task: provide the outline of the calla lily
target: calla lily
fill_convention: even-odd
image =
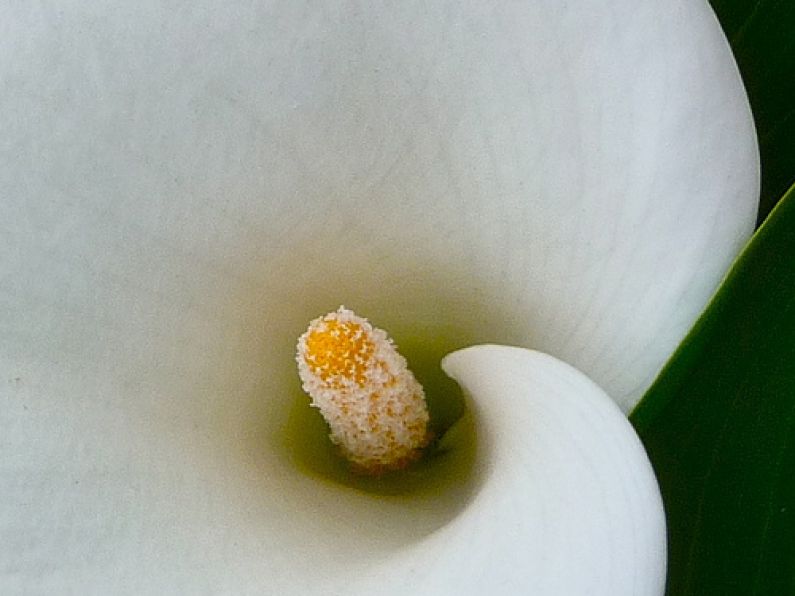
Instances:
[[[2,592],[139,593],[410,593],[661,594],[664,585],[665,537],[659,494],[643,450],[625,418],[698,314],[754,226],[759,162],[751,115],[729,48],[707,4],[685,1],[459,3],[158,3],[81,2],[73,1],[2,8],[0,83],[4,197],[0,206],[3,254],[0,268],[3,460],[1,469]],[[475,344],[495,343],[452,353],[443,362],[472,401],[467,413],[441,440],[448,451],[406,477],[406,489],[366,490],[339,481],[303,408],[292,354],[306,322],[344,302],[391,332],[415,366],[430,370],[449,352]],[[430,390],[443,386],[442,373],[430,373]]]

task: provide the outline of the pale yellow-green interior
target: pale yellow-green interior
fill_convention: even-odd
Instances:
[[[263,396],[263,400],[278,400],[276,419],[270,419],[263,429],[264,449],[271,450],[298,474],[336,490],[353,490],[362,498],[397,505],[401,513],[390,521],[388,508],[382,523],[412,526],[400,504],[413,500],[434,502],[433,507],[421,507],[417,527],[423,529],[419,534],[444,524],[465,505],[478,484],[473,471],[477,447],[475,425],[471,415],[467,415],[461,390],[439,367],[444,354],[477,341],[496,341],[508,338],[503,321],[489,320],[486,305],[477,303],[472,296],[445,291],[445,280],[432,275],[428,270],[411,272],[405,264],[400,268],[372,272],[374,280],[368,280],[368,272],[349,267],[338,272],[335,280],[324,279],[323,269],[333,267],[320,259],[311,264],[316,274],[308,286],[283,303],[282,335],[270,335],[272,352],[279,361],[269,366],[283,370],[284,393],[274,396]],[[406,470],[375,477],[356,475],[328,439],[328,428],[317,410],[309,406],[310,399],[301,389],[294,358],[296,340],[311,319],[337,308],[342,303],[387,331],[409,363],[410,368],[424,387],[431,417],[431,428],[437,440],[423,459]],[[427,516],[433,510],[433,521]]]
[[[269,487],[266,492],[281,500],[314,500],[315,505],[301,505],[302,521],[290,529],[302,536],[301,524],[323,523],[336,519],[355,519],[359,525],[350,528],[350,539],[393,533],[392,540],[380,540],[376,548],[390,549],[417,540],[450,522],[469,502],[481,480],[477,472],[478,443],[475,423],[457,384],[445,375],[439,365],[444,354],[477,342],[510,342],[517,314],[506,316],[472,291],[456,292],[457,282],[443,267],[402,261],[399,255],[381,260],[381,267],[344,250],[322,251],[319,245],[315,258],[260,273],[265,277],[280,276],[279,282],[262,284],[273,289],[255,309],[261,311],[262,336],[251,338],[262,350],[262,384],[250,430],[255,451],[261,453],[260,482]],[[343,304],[388,332],[424,387],[432,418],[431,427],[439,440],[420,462],[406,470],[377,477],[355,475],[330,442],[325,422],[302,390],[295,361],[296,340],[311,320]],[[317,533],[319,542],[345,541],[346,524],[333,525],[332,534]],[[346,257],[346,267],[334,267],[341,255]],[[305,238],[305,246],[314,247],[315,238]],[[287,269],[297,272],[293,276],[280,273]]]

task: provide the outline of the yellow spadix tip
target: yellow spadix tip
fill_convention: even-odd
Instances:
[[[298,370],[304,389],[311,398],[311,405],[319,409],[330,428],[330,438],[358,471],[374,474],[402,468],[421,456],[421,451],[429,442],[428,422],[429,418],[423,389],[407,366],[406,360],[398,353],[394,344],[384,331],[374,327],[364,318],[341,306],[338,310],[313,320],[308,329],[298,340],[297,353]]]

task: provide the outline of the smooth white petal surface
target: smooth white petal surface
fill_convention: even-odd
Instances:
[[[442,366],[471,395],[481,447],[477,465],[480,487],[470,504],[449,525],[426,539],[396,554],[377,572],[368,571],[366,581],[351,584],[363,594],[498,595],[532,594],[538,596],[661,596],[665,591],[666,541],[664,513],[657,483],[641,442],[624,415],[604,392],[578,371],[546,354],[515,347],[487,345],[464,349],[446,357]]]
[[[542,348],[583,370],[628,410],[691,323],[750,230],[754,218],[758,163],[748,105],[725,40],[704,1],[510,2],[206,2],[47,1],[3,3],[0,9],[0,490],[0,591],[142,592],[147,590],[259,592],[273,578],[298,565],[312,566],[312,574],[291,573],[300,589],[348,561],[344,548],[311,548],[317,532],[346,548],[368,535],[371,557],[381,556],[382,532],[368,533],[385,515],[366,498],[324,486],[297,472],[285,452],[282,426],[298,391],[292,357],[295,340],[310,319],[343,303],[375,321],[427,363],[471,343],[497,342]],[[460,500],[453,490],[428,507],[402,503],[416,515],[396,532],[402,545],[446,524]],[[323,514],[327,497],[351,505],[346,514]]]
[[[471,506],[437,536],[432,547],[459,563],[446,570],[446,583],[460,587],[448,593],[524,593],[556,595],[644,595],[663,594],[666,564],[665,519],[657,483],[644,450],[631,425],[607,395],[581,373],[548,355],[524,349],[493,345],[473,347],[448,355],[442,363],[447,373],[457,380],[472,397],[482,450],[480,466],[484,475],[483,486]],[[462,555],[450,544],[469,544]]]

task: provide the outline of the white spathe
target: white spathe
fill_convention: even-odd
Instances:
[[[470,507],[423,546],[428,551],[438,553],[435,568],[425,573],[425,594],[501,594],[639,596],[664,594],[666,561],[665,517],[657,483],[643,446],[625,416],[602,390],[574,368],[545,354],[514,347],[482,345],[451,353],[443,361],[443,367],[472,397],[472,405],[483,445],[478,470],[487,478]],[[432,555],[423,553],[418,561],[428,561]],[[408,579],[402,593],[410,593]],[[416,560],[413,569],[422,568]]]
[[[391,559],[466,514],[478,487],[415,499],[378,499],[309,478],[292,467],[279,434],[295,389],[294,342],[311,318],[345,303],[400,339],[413,333],[432,342],[434,354],[486,341],[546,350],[586,373],[628,411],[693,321],[753,227],[759,165],[750,111],[728,46],[705,2],[686,1],[514,2],[194,2],[46,1],[0,5],[0,495],[0,591],[108,593],[323,591],[336,575]]]

